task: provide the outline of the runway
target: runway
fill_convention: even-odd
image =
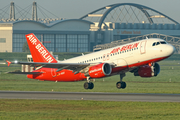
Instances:
[[[86,100],[105,101],[132,101],[151,102],[180,102],[180,94],[150,94],[132,93],[104,93],[78,92],[37,92],[19,91],[0,91],[0,99],[35,99],[54,100]]]

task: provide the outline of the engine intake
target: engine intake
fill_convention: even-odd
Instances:
[[[110,64],[106,63],[102,63],[94,66],[92,66],[89,68],[89,72],[88,73],[91,78],[99,78],[107,76],[111,74],[112,68]]]

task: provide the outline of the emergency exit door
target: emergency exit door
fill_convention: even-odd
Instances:
[[[146,53],[146,42],[148,41],[144,40],[146,41],[142,41],[140,47],[140,53],[142,54]]]

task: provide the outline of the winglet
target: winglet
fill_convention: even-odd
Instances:
[[[57,61],[50,53],[45,47],[38,39],[33,33],[31,33],[26,35],[25,34],[29,48],[34,62],[38,62],[53,63],[57,63]]]
[[[8,65],[9,66],[11,65],[9,64],[13,63],[7,60],[6,61]]]

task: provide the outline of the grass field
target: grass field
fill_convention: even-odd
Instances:
[[[48,119],[55,120],[137,120],[141,119],[146,120],[179,120],[180,118],[180,104],[178,103],[168,103],[146,102],[119,102],[97,101],[74,101],[52,100],[12,100],[0,99],[0,119],[3,120],[50,120]]]
[[[180,119],[180,103],[162,102],[120,102],[98,101],[89,101],[81,100],[77,101],[59,100],[32,100],[10,99],[0,99],[0,120],[47,120],[51,119],[52,120],[146,120],[170,120],[176,120]],[[83,87],[84,82],[56,82],[40,81],[28,79],[25,75],[20,75],[6,74],[5,72],[14,70],[21,69],[21,67],[16,65],[12,65],[12,67],[6,67],[6,65],[0,65],[0,90],[25,91],[48,91],[71,92],[105,92],[128,93],[167,93],[180,94],[180,60],[178,56],[173,56],[174,60],[171,59],[160,62],[161,70],[160,74],[156,77],[147,78],[135,77],[132,73],[127,73],[124,80],[127,84],[126,89],[120,89],[120,90],[115,87],[116,82],[119,81],[119,75],[106,78],[102,79],[96,79],[94,83],[95,85],[94,90],[85,90]],[[22,58],[23,61],[26,58]]]
[[[21,75],[5,74],[5,72],[20,69],[20,66],[15,65],[11,67],[6,67],[6,65],[0,65],[0,86],[1,84],[0,90],[29,91],[50,91],[73,92],[108,92],[129,93],[170,93],[179,94],[180,92],[180,65],[180,61],[163,61],[159,63],[161,67],[161,71],[159,75],[156,77],[146,78],[136,77],[131,73],[127,73],[125,78],[124,76],[124,80],[127,84],[127,85],[126,89],[120,89],[120,90],[116,88],[116,82],[119,81],[119,75],[114,76],[106,78],[102,79],[96,79],[94,83],[95,86],[93,90],[86,90],[82,87],[85,81],[79,82],[58,82],[40,81],[26,78],[26,76],[25,75]]]

